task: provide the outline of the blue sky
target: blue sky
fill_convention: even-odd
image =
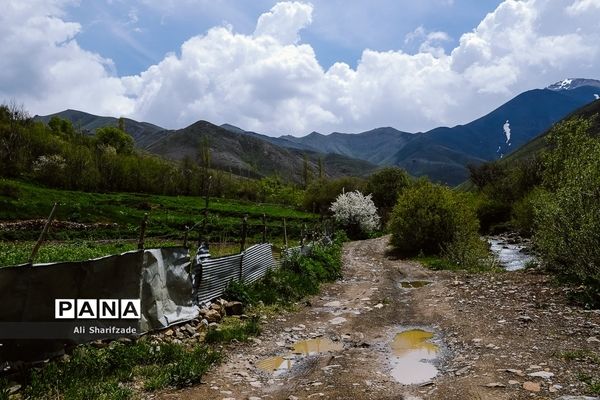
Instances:
[[[206,33],[212,27],[228,23],[235,27],[235,32],[251,34],[254,30],[258,17],[278,1],[255,0],[251,1],[236,0],[204,2],[192,2],[124,1],[114,0],[109,2],[103,1],[83,2],[68,8],[67,19],[79,22],[83,28],[77,39],[81,46],[112,59],[116,65],[116,72],[120,75],[136,74],[161,60],[166,53],[178,51],[181,43],[193,36]],[[442,31],[448,33],[450,40],[441,44],[448,51],[456,46],[461,35],[475,28],[487,13],[493,11],[499,4],[500,0],[426,0],[417,2],[409,0],[311,0],[314,7],[312,24],[303,30],[301,39],[312,46],[321,65],[326,68],[341,60],[354,68],[365,48],[379,51],[400,50],[411,53],[418,52],[419,40],[407,40],[407,36],[420,27],[430,31]],[[181,3],[175,6],[171,3]]]
[[[202,119],[218,124],[228,123],[270,135],[304,135],[310,132],[359,132],[387,125],[409,132],[467,123],[489,112],[523,91],[544,87],[568,77],[599,78],[600,52],[600,0],[412,0],[315,0],[309,1],[235,0],[4,0],[0,21],[0,101],[22,103],[30,113],[44,115],[70,108],[101,115],[124,116],[170,128],[181,128]]]

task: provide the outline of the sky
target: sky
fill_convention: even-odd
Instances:
[[[44,115],[70,108],[101,115],[124,116],[170,128],[181,128],[201,119],[218,124],[228,123],[263,134],[301,136],[312,132],[359,132],[387,125],[409,133],[466,123],[487,113],[523,91],[545,87],[562,79],[575,77],[600,78],[600,0],[335,0],[290,1],[252,0],[6,0],[0,19],[0,101],[21,104],[32,114]]]

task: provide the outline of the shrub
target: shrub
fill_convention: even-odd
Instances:
[[[392,236],[391,243],[403,256],[430,255],[444,255],[455,262],[464,264],[464,268],[470,268],[487,254],[478,234],[479,225],[471,199],[465,194],[455,192],[448,188],[425,181],[419,181],[411,187],[402,192],[392,214],[389,226]]]
[[[600,139],[589,134],[592,121],[577,118],[558,125],[548,136],[550,149],[544,158],[544,186],[548,190],[537,197],[534,204],[536,227],[534,233],[534,240],[547,267],[561,276],[575,283],[587,285],[591,289],[590,298],[595,298],[595,302],[600,302]]]
[[[340,194],[331,205],[330,209],[334,214],[335,220],[343,226],[350,237],[356,238],[369,233],[379,227],[379,218],[376,207],[372,200],[370,195],[365,196],[359,191]]]
[[[512,210],[512,215],[511,224],[522,236],[530,237],[533,233],[535,221],[535,204],[536,200],[541,194],[541,189],[536,188],[529,193],[523,198],[514,204]]]

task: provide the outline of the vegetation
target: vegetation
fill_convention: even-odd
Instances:
[[[372,200],[370,195],[365,196],[360,191],[354,191],[340,194],[333,203],[330,208],[334,215],[336,222],[340,224],[351,238],[355,239],[363,237],[367,235],[379,227],[379,217],[375,205]]]
[[[263,197],[259,200],[261,181],[241,178],[227,172],[210,169],[210,149],[205,145],[197,149],[197,162],[188,157],[178,164],[133,148],[133,138],[124,131],[124,124],[99,128],[93,136],[74,128],[70,121],[54,117],[47,124],[33,121],[23,109],[14,106],[0,105],[0,177],[32,181],[49,187],[90,192],[110,192],[121,191],[168,195],[205,195],[208,190],[213,197],[239,198],[254,201],[274,201],[296,206],[299,200],[298,190],[294,185],[278,182],[295,195],[268,197],[262,192]]]
[[[444,186],[434,184],[424,180],[420,180],[402,192],[392,213],[389,226],[392,236],[391,243],[402,256],[441,256],[449,262],[458,266],[463,269],[479,269],[486,264],[489,258],[486,244],[479,238],[478,231],[479,225],[473,202],[468,195],[454,191]]]
[[[399,193],[410,185],[411,181],[407,172],[400,168],[394,167],[386,167],[374,173],[368,178],[365,193],[372,194],[372,199],[380,214],[383,221],[386,222],[391,211],[396,204]]]
[[[513,229],[526,236],[531,236],[544,266],[563,280],[578,285],[583,285],[587,288],[581,297],[587,305],[600,304],[600,131],[597,117],[593,116],[589,107],[583,110],[584,116],[576,115],[556,125],[544,138],[546,146],[539,146],[540,140],[536,141],[537,153],[521,158],[513,158],[508,162],[495,162],[471,168],[471,180],[476,185],[479,198],[478,211],[484,230]]]
[[[205,340],[206,343],[228,343],[234,340],[241,342],[247,341],[251,337],[259,335],[261,331],[258,317],[255,316],[245,321],[235,318],[228,318],[224,319],[218,328],[209,330],[206,335]]]
[[[26,398],[33,398],[104,399],[126,399],[133,398],[135,384],[141,383],[145,390],[154,390],[170,387],[182,387],[191,385],[200,381],[204,373],[215,363],[221,359],[221,354],[205,346],[197,345],[192,348],[187,348],[182,345],[172,343],[152,344],[146,341],[138,341],[131,344],[115,342],[104,348],[97,348],[91,345],[77,347],[72,354],[61,361],[54,361],[42,367],[33,369],[27,372],[25,394]]]
[[[296,302],[309,295],[313,295],[318,293],[321,283],[332,281],[340,277],[342,262],[341,258],[342,244],[346,239],[344,234],[341,232],[336,234],[336,238],[331,245],[314,244],[308,256],[301,256],[297,253],[286,259],[281,268],[271,271],[261,280],[249,285],[242,283],[232,282],[228,287],[223,297],[250,305],[265,304],[263,305],[290,304]]]

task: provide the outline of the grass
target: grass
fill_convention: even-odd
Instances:
[[[203,220],[204,198],[187,196],[169,196],[127,193],[92,193],[44,188],[24,182],[9,180],[0,180],[1,184],[12,186],[14,190],[0,192],[0,221],[9,221],[47,218],[54,202],[60,203],[55,216],[57,220],[90,224],[97,223],[117,224],[117,227],[101,227],[83,230],[50,230],[49,238],[57,240],[82,239],[94,240],[101,239],[110,239],[137,238],[140,223],[145,213],[149,214],[147,237],[167,237],[182,239],[185,227],[191,227],[198,222]],[[258,236],[262,235],[262,215],[267,214],[267,232],[272,237],[283,237],[282,219],[286,218],[289,237],[298,237],[304,224],[311,226],[317,223],[317,216],[288,207],[271,204],[260,204],[227,199],[211,198],[209,205],[209,215],[206,224],[206,233],[211,241],[238,241],[241,229],[241,217],[248,215],[248,237]],[[36,240],[40,231],[25,230],[13,231],[7,230],[0,233],[0,240]],[[191,232],[190,240],[197,236],[197,232]]]
[[[233,341],[243,342],[248,341],[251,337],[258,336],[261,331],[258,317],[254,317],[244,322],[237,318],[225,318],[217,329],[212,329],[208,331],[205,338],[205,342],[210,344],[219,343],[229,343]]]
[[[559,357],[570,362],[576,361],[590,364],[597,369],[600,365],[600,355],[591,350],[578,349],[576,350],[570,350],[559,353]],[[597,373],[590,374],[589,372],[583,372],[579,371],[577,375],[578,379],[586,384],[590,394],[600,394],[600,379]]]
[[[172,387],[178,388],[198,383],[211,366],[221,360],[221,354],[205,346],[197,345],[191,349],[182,345],[173,343],[154,345],[144,341],[139,341],[132,344],[116,342],[105,348],[97,348],[88,345],[77,347],[69,359],[49,363],[42,368],[31,370],[28,377],[28,384],[24,394],[26,398],[61,398],[77,400],[98,399],[112,399],[116,400],[133,398],[135,394],[135,387],[141,385],[148,391]]]

